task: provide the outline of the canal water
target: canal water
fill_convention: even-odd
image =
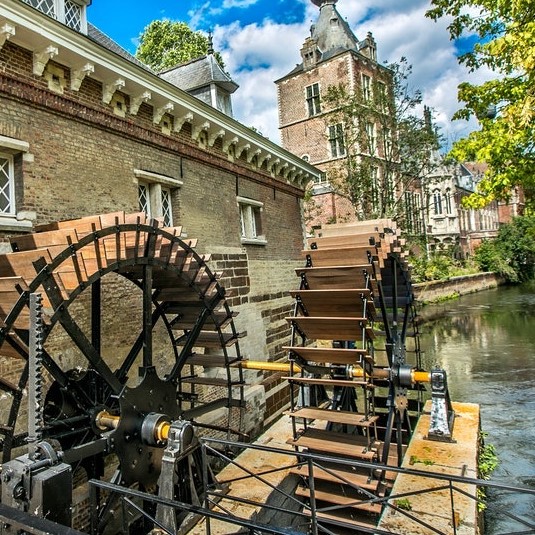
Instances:
[[[535,488],[535,283],[520,286],[500,288],[466,296],[437,305],[429,305],[422,308],[422,347],[424,351],[424,363],[427,368],[437,364],[447,371],[449,389],[453,401],[478,403],[481,407],[482,429],[487,435],[485,442],[494,444],[500,463],[491,480],[511,485]],[[526,495],[522,496],[494,491],[489,494],[489,504],[485,515],[486,535],[498,535],[511,532],[520,532],[526,529],[503,513],[502,509],[532,522],[535,518],[535,497]]]

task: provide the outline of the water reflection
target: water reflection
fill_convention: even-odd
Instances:
[[[493,480],[516,485],[535,487],[535,361],[535,283],[519,287],[501,288],[467,296],[455,301],[424,307],[420,313],[424,320],[422,342],[425,366],[429,368],[436,364],[446,369],[452,400],[478,403],[481,407],[482,427],[488,435],[487,441],[495,444],[501,464],[494,474]],[[488,535],[496,535],[510,531],[521,531],[521,525],[495,512],[496,505],[506,506],[511,513],[528,518],[535,518],[535,500],[531,497],[520,498],[494,492],[490,497],[486,518]]]

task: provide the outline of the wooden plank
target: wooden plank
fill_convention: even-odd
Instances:
[[[226,346],[224,347],[229,347],[235,344],[241,335],[236,336],[232,333],[221,333],[221,338],[218,332],[201,331],[194,343],[194,347],[199,347],[212,348]],[[178,346],[184,345],[188,337],[185,337],[177,342]]]
[[[301,300],[309,316],[314,316],[325,317],[329,316],[342,317],[350,317],[354,318],[361,317],[368,311],[364,304],[364,300],[370,299],[371,291],[364,289],[357,289],[353,290],[343,289],[326,289],[324,290],[298,290],[290,292],[291,296]]]
[[[43,257],[47,263],[51,262],[52,258],[48,249],[36,249],[32,250],[12,253],[0,255],[0,277],[22,277],[28,284],[33,281],[37,273],[32,263]]]
[[[376,219],[374,220],[370,220],[346,223],[342,223],[322,225],[321,229],[318,231],[320,236],[330,236],[347,234],[373,232],[397,232],[397,225],[392,219]]]
[[[224,329],[238,313],[231,313],[227,314],[226,310],[221,312],[214,313],[207,318],[203,326],[203,330],[209,330]],[[172,326],[172,330],[192,330],[196,324],[198,318],[198,314],[189,314],[187,308],[185,312]]]
[[[299,347],[285,346],[281,349],[295,353],[304,360],[318,363],[339,364],[362,364],[362,358],[370,358],[366,349],[350,349],[330,348],[308,347]]]
[[[362,317],[349,318],[341,317],[320,317],[294,316],[285,319],[290,323],[297,325],[300,330],[310,339],[353,341],[362,341],[364,332],[369,339],[374,339],[373,331],[367,327],[367,319]]]
[[[316,489],[314,495],[316,500],[339,505],[342,506],[360,510],[375,514],[380,514],[382,510],[382,506],[376,503],[372,504],[364,502],[360,502],[358,498],[354,498],[340,494]],[[296,496],[307,498],[311,497],[310,489],[300,486],[296,487]]]
[[[363,414],[353,412],[327,409],[323,409],[312,407],[303,407],[292,412],[288,410],[284,413],[290,416],[290,417],[326,421],[334,423],[363,427],[369,427],[375,423],[379,418],[378,416],[367,416]]]
[[[378,253],[375,247],[347,247],[349,248],[315,249],[317,250],[310,249],[302,251],[302,256],[306,257],[310,256],[312,262],[312,266],[316,267],[333,266],[343,266],[369,264],[370,257],[378,262],[379,267],[383,267],[383,258]],[[368,257],[368,252],[372,256]]]
[[[307,385],[337,386],[340,387],[360,387],[364,386],[369,387],[372,385],[364,381],[359,381],[348,379],[337,379],[309,378],[297,376],[288,376],[281,378],[292,382]]]
[[[332,483],[347,484],[373,492],[377,490],[379,482],[378,480],[370,479],[369,474],[361,474],[351,470],[335,469],[324,469],[318,466],[314,465],[312,473],[314,480],[319,480]],[[290,473],[306,478],[310,477],[308,466],[304,465],[290,468]]]
[[[286,443],[296,446],[323,453],[327,455],[338,455],[346,457],[369,460],[373,460],[376,456],[376,452],[368,449],[368,438],[361,436],[309,428],[295,439],[289,439]]]
[[[12,237],[10,239],[11,246],[15,252],[26,251],[33,249],[44,248],[61,245],[65,248],[69,245],[68,239],[73,237],[73,232],[69,229],[64,229],[46,232],[36,233]]]
[[[341,235],[322,237],[308,238],[307,241],[308,248],[320,248],[346,247],[365,246],[372,247],[381,245],[383,235],[378,232],[371,232],[369,233]]]
[[[378,268],[375,275],[371,264],[363,264],[361,265],[333,266],[296,268],[296,273],[299,277],[304,276],[308,284],[309,289],[316,290],[335,288],[342,289],[354,289],[365,288],[368,280],[369,287],[375,292],[377,285],[373,277],[380,281],[380,272]]]
[[[367,530],[366,533],[372,533],[373,529],[376,525],[376,522],[371,523],[362,521],[363,519],[359,521],[342,514],[338,515],[331,513],[329,514],[318,511],[316,513],[316,519],[320,522],[326,524],[338,526],[342,523],[347,524],[350,528],[364,528]],[[304,509],[303,513],[308,516],[311,516],[311,511],[308,509]],[[358,529],[354,533],[359,533]]]

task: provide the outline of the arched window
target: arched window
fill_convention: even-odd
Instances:
[[[445,197],[446,211],[447,214],[450,215],[452,214],[452,199],[451,190],[448,188],[446,191]]]
[[[441,215],[442,213],[442,197],[441,193],[439,189],[435,189],[433,193],[434,211],[435,215]]]

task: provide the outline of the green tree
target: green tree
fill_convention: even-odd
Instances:
[[[389,65],[383,72],[384,76],[371,82],[370,88],[363,86],[368,81],[362,78],[360,87],[352,92],[344,85],[329,86],[323,100],[328,111],[326,118],[331,144],[337,141],[337,127],[339,131],[338,141],[343,140],[342,152],[346,156],[335,161],[327,171],[327,178],[336,193],[349,199],[359,219],[390,217],[406,228],[421,220],[423,206],[408,206],[406,193],[420,185],[420,181],[434,166],[434,156],[438,147],[438,137],[431,124],[430,111],[427,118],[418,116],[415,110],[422,100],[420,91],[411,91],[409,80],[412,68],[403,57],[400,62]]]
[[[451,40],[475,34],[478,40],[471,50],[459,58],[471,71],[486,67],[497,74],[495,78],[477,86],[466,82],[459,85],[459,99],[465,106],[455,114],[454,118],[469,118],[474,115],[479,121],[482,128],[454,144],[451,155],[460,161],[475,161],[488,163],[489,168],[479,185],[476,194],[469,197],[469,204],[473,207],[481,207],[493,199],[507,199],[515,186],[521,186],[525,191],[527,204],[533,206],[535,189],[534,157],[535,127],[535,5],[534,0],[432,0],[432,9],[426,14],[434,20],[445,16],[453,18],[449,28]]]
[[[521,216],[513,219],[512,223],[501,226],[496,240],[484,242],[476,251],[475,258],[482,270],[498,272],[511,282],[520,282],[535,279],[535,216]]]
[[[158,72],[178,65],[207,54],[211,46],[210,39],[200,31],[193,31],[186,23],[165,19],[152,21],[144,30],[139,37],[139,45],[135,54],[137,58]],[[214,53],[218,62],[224,69],[224,63],[219,53]]]

